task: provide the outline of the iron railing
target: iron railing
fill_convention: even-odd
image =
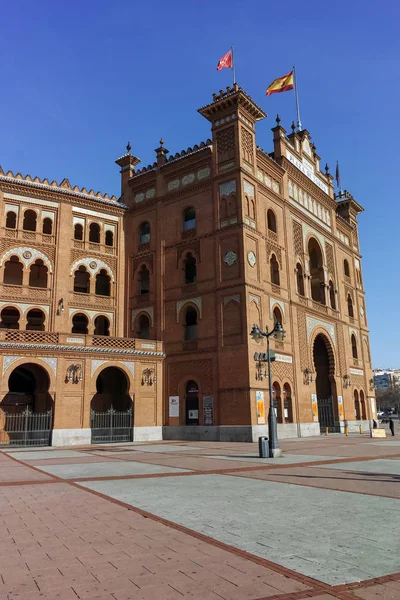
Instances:
[[[124,442],[128,442],[132,441],[133,429],[133,417],[132,408],[125,411],[116,411],[112,406],[106,412],[98,412],[91,409],[91,444],[101,443]]]
[[[10,413],[3,409],[0,409],[0,446],[47,446],[51,444],[51,437],[53,417],[52,410],[42,413],[33,413],[28,406],[23,412],[17,413]]]

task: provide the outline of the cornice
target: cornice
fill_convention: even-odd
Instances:
[[[309,191],[313,198],[320,200],[328,208],[334,209],[336,214],[336,209],[337,205],[336,201],[328,195],[321,191],[319,187],[310,180],[286,159],[286,157],[283,157],[283,161],[285,165],[285,169],[288,174],[293,176],[302,187],[308,191]]]
[[[162,352],[156,352],[140,350],[131,350],[97,347],[85,347],[61,345],[41,344],[29,344],[5,342],[0,342],[0,348],[17,350],[34,350],[36,354],[41,351],[66,352],[74,354],[80,353],[89,355],[94,354],[95,356],[99,354],[105,355],[121,355],[125,356],[129,355],[136,356],[148,356],[164,358],[166,355]]]

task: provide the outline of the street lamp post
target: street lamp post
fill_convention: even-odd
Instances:
[[[268,418],[268,431],[269,453],[269,457],[272,458],[278,457],[282,455],[279,445],[277,430],[277,424],[272,387],[271,367],[270,344],[270,337],[272,336],[279,341],[282,341],[285,336],[285,331],[280,323],[275,323],[274,327],[270,332],[267,325],[265,333],[262,331],[258,325],[254,324],[250,334],[253,340],[260,342],[263,337],[265,337],[267,341],[267,348],[266,361],[268,365],[269,394],[270,400]]]

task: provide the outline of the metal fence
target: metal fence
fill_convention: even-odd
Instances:
[[[112,406],[106,412],[98,412],[91,410],[91,444],[118,442],[128,442],[132,441],[133,429],[132,430],[133,420],[132,408],[126,411],[116,411]]]
[[[51,437],[53,417],[52,410],[42,413],[34,413],[27,407],[22,413],[10,413],[0,408],[0,446],[47,446],[51,444]]]
[[[321,430],[325,431],[325,428],[328,427],[331,431],[335,431],[335,421],[333,405],[333,401],[332,397],[322,399],[318,397],[318,409],[319,419]]]

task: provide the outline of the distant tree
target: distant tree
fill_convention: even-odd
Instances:
[[[376,391],[376,395],[377,405],[378,409],[383,410],[389,408],[397,408],[399,411],[400,403],[400,385],[396,384],[385,389],[377,388]]]

